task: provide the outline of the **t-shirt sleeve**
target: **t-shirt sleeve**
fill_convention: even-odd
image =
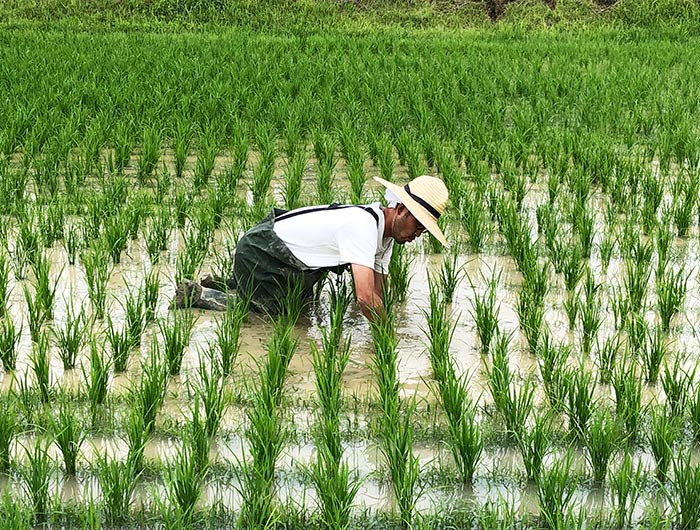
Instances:
[[[358,211],[359,215],[348,215],[344,228],[337,233],[337,240],[340,262],[342,263],[359,264],[370,268],[374,268],[375,262],[375,255],[377,247],[377,226],[373,217],[364,212]]]

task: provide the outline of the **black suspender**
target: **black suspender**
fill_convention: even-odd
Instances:
[[[357,205],[342,205],[334,203],[330,205],[305,209],[292,210],[275,217],[275,222],[276,222],[300,215],[308,213],[323,211],[351,208],[360,208],[373,216],[378,227],[379,223],[379,218],[377,213],[372,207]]]

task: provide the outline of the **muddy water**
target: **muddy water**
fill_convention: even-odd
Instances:
[[[515,309],[522,279],[509,256],[463,254],[458,262],[466,274],[456,291],[451,309],[456,325],[452,350],[459,374],[469,377],[470,396],[486,407],[492,403],[484,375],[484,363],[470,310],[475,291],[481,295],[494,270],[502,271],[497,293],[500,328],[512,334],[510,366],[520,380],[539,373],[536,360],[528,352]],[[429,388],[431,372],[423,330],[428,302],[428,275],[439,270],[442,256],[424,254],[414,245],[411,272],[412,279],[408,302],[398,309],[399,363],[398,370],[402,397],[417,397],[420,408],[433,401]],[[504,496],[523,514],[537,513],[537,496],[531,485],[515,483],[524,470],[518,453],[509,449],[488,449],[480,466],[474,486],[466,489],[427,487],[419,502],[420,509],[433,509],[450,502],[476,501],[481,504]],[[295,330],[299,341],[289,372],[286,388],[293,404],[310,404],[316,396],[310,344],[320,340],[322,328],[327,325],[325,297],[319,309],[304,317]],[[345,317],[345,328],[352,336],[351,358],[343,378],[344,393],[350,399],[367,400],[373,398],[372,353],[370,329],[355,304]],[[674,320],[672,335],[675,349],[682,353],[698,351],[698,309],[700,305],[700,284],[694,264],[699,262],[698,234],[695,230],[688,241],[677,240],[674,244],[675,253],[690,272],[684,315]],[[163,416],[185,418],[189,400],[185,386],[200,362],[200,353],[212,344],[220,314],[199,311],[183,364],[183,375],[170,379]],[[363,481],[357,500],[358,506],[376,509],[391,509],[390,487],[376,476],[384,466],[379,450],[371,441],[350,440],[344,457]],[[150,269],[148,255],[141,241],[131,242],[109,278],[107,310],[119,327],[125,321],[123,301],[130,290],[139,286]],[[241,351],[229,385],[240,390],[256,383],[256,362],[264,358],[271,327],[269,321],[251,314],[243,329]],[[57,246],[47,251],[58,290],[53,325],[64,325],[68,300],[89,306],[85,276],[81,266],[69,266],[64,250]],[[298,480],[301,466],[313,462],[313,445],[294,445],[286,448],[279,464],[282,477],[279,490],[281,499],[303,499],[303,505],[314,508],[314,490]],[[605,274],[595,249],[590,263],[602,290],[603,324],[598,335],[601,341],[615,333],[609,302],[613,286],[621,286],[625,266],[620,258],[614,256]],[[10,312],[15,323],[23,327],[15,378],[33,381],[29,360],[31,348],[22,283],[11,279]],[[554,275],[544,318],[556,340],[576,346],[580,344],[580,330],[569,331],[563,304],[563,281]],[[157,268],[161,290],[157,310],[158,318],[167,318],[169,301],[174,291],[173,279],[178,249],[183,245],[180,237],[173,231],[168,251],[163,253]],[[143,335],[141,351],[133,351],[128,371],[113,378],[110,391],[114,395],[124,394],[140,371],[141,362],[151,339],[160,340],[156,325],[151,325]],[[245,455],[245,445],[238,435],[215,440],[210,453],[211,461],[233,466]],[[82,462],[94,462],[96,453],[125,458],[126,444],[118,438],[92,437],[83,447]],[[54,386],[74,391],[84,388],[80,369],[64,371],[54,345],[51,350],[51,381]],[[94,479],[70,480],[57,477],[54,483],[62,498],[88,498],[100,489]],[[235,479],[211,481],[202,502],[206,504],[221,498],[226,506],[238,507],[241,501],[236,491]],[[450,467],[451,457],[440,445],[414,447],[424,470],[439,465]],[[168,462],[174,458],[179,441],[165,438],[151,440],[146,449],[147,460]],[[594,511],[610,502],[602,492],[581,486],[575,495],[575,505]],[[240,432],[244,422],[244,408],[228,406],[222,423],[226,432]],[[314,414],[302,406],[294,409],[293,419],[300,432],[310,432]],[[534,227],[534,210],[545,194],[535,187],[524,203]],[[644,403],[664,400],[660,386],[644,385]],[[653,457],[641,450],[635,456],[650,473],[654,470]],[[12,376],[0,371],[0,390],[5,391],[17,386]],[[23,459],[20,442],[31,448],[31,440],[20,438],[12,449],[15,459]],[[282,167],[276,168],[273,190],[280,196]],[[611,401],[611,389],[599,384],[597,396]],[[693,352],[683,363],[690,369],[698,359]],[[368,198],[376,198],[379,190],[368,182]],[[598,229],[594,245],[600,241],[601,215],[596,220]],[[138,498],[148,498],[148,485],[142,486]],[[94,333],[103,334],[104,322],[96,322]],[[589,357],[583,363],[595,372],[595,361]],[[655,304],[654,286],[651,281],[649,303]],[[77,363],[88,365],[85,350]],[[535,402],[544,400],[539,384]],[[51,456],[58,461],[61,457],[52,445]],[[579,356],[571,356],[570,365],[577,366]],[[650,497],[640,502],[641,506],[657,501]],[[219,232],[216,237],[217,248],[225,236]],[[205,272],[213,266],[211,258],[204,265]],[[583,455],[577,455],[577,462],[583,470]],[[0,488],[18,486],[14,484],[0,484]],[[634,517],[642,517],[640,507]]]

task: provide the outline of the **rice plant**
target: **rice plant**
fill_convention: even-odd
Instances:
[[[106,358],[104,345],[99,343],[93,336],[90,341],[89,366],[87,370],[83,364],[81,367],[87,395],[93,425],[100,407],[104,404],[107,396],[109,379],[109,373],[111,362]]]
[[[457,265],[459,247],[455,244],[451,249],[450,253],[444,256],[439,276],[441,290],[444,300],[448,303],[452,303],[456,289],[463,275],[463,271]]]
[[[523,428],[532,410],[534,391],[534,383],[530,377],[526,377],[519,389],[515,384],[515,379],[509,367],[509,352],[510,336],[498,333],[492,348],[492,359],[491,366],[486,365],[487,382],[497,410],[504,419],[508,435],[515,439]]]
[[[186,528],[190,526],[196,513],[195,511],[196,505],[202,494],[206,472],[206,468],[200,469],[189,444],[184,442],[177,450],[174,463],[166,468],[165,474],[167,489],[171,510],[174,509],[178,521]]]
[[[18,350],[17,349],[21,335],[22,329],[17,329],[12,319],[8,314],[4,314],[0,319],[0,361],[2,361],[3,369],[7,372],[12,372],[15,370]]]
[[[147,325],[155,320],[156,309],[159,293],[159,280],[157,270],[152,268],[144,277],[143,292],[144,320],[144,324]]]
[[[589,427],[584,436],[584,443],[586,450],[586,456],[590,467],[592,471],[594,484],[602,486],[608,473],[609,464],[620,444],[621,439],[619,426],[614,418],[606,408],[598,408],[593,413],[591,417]]]
[[[42,332],[32,346],[32,351],[29,359],[42,403],[49,403],[51,394],[50,369],[49,348],[49,342],[48,337]]]
[[[146,184],[152,176],[153,172],[157,166],[160,157],[161,139],[161,133],[154,124],[145,128],[143,132],[141,152],[138,157],[137,164],[138,169],[137,176],[139,181],[142,186]]]
[[[657,382],[662,364],[668,356],[669,351],[665,336],[661,327],[656,327],[653,331],[649,330],[647,334],[645,343],[640,353],[643,361],[647,383],[654,384]]]
[[[120,330],[116,328],[109,314],[107,318],[106,340],[110,348],[111,356],[111,363],[116,373],[120,373],[125,372],[128,366],[129,356],[132,347],[132,343],[130,338],[128,329],[125,327]]]
[[[248,313],[248,304],[246,299],[241,296],[235,296],[230,304],[227,305],[226,310],[222,318],[218,321],[216,329],[216,338],[219,355],[219,363],[221,367],[222,375],[225,379],[229,376],[240,349],[241,331],[242,325]]]
[[[564,410],[567,392],[566,375],[566,361],[571,355],[571,350],[569,346],[565,344],[554,344],[550,335],[547,331],[540,342],[536,355],[544,387],[545,394],[554,412],[560,412]]]
[[[676,526],[681,530],[691,530],[700,526],[700,465],[691,462],[691,453],[687,451],[677,455],[673,461],[674,477],[673,483],[667,496],[674,513]]]
[[[116,525],[123,523],[128,518],[134,492],[139,474],[135,469],[130,459],[123,461],[111,458],[106,455],[97,454],[97,476],[102,494],[102,508],[107,524]]]
[[[93,310],[97,319],[104,318],[106,302],[107,284],[111,271],[111,266],[109,253],[104,245],[99,243],[95,243],[84,251],[81,257],[85,271],[88,294]]]
[[[545,413],[534,414],[533,422],[531,426],[524,426],[517,435],[517,443],[526,471],[527,479],[536,483],[538,482],[542,470],[544,459],[548,452],[551,442],[552,416]]]
[[[168,375],[176,375],[180,373],[184,356],[185,349],[189,343],[190,337],[196,318],[192,312],[188,311],[177,311],[172,313],[170,318],[166,321],[162,319],[158,324],[162,337],[165,357],[167,362]]]
[[[668,478],[668,471],[673,460],[674,452],[674,447],[680,436],[681,432],[681,425],[679,418],[671,415],[661,406],[651,407],[651,423],[649,435],[649,444],[656,463],[656,478],[663,484]]]
[[[130,288],[127,288],[128,293],[123,306],[125,314],[125,328],[128,336],[128,340],[131,348],[135,348],[139,346],[141,342],[141,337],[146,324],[145,291],[139,288],[135,294]]]
[[[388,269],[389,282],[383,290],[383,296],[385,307],[389,308],[396,304],[402,303],[407,299],[411,279],[410,268],[412,260],[404,245],[393,245],[392,253]]]
[[[154,341],[150,344],[148,359],[143,363],[141,376],[133,382],[129,390],[129,398],[133,408],[143,421],[143,429],[146,434],[150,434],[153,430],[158,412],[165,398],[168,370],[167,366],[160,361],[160,349],[158,343]]]
[[[7,311],[7,305],[9,298],[9,280],[10,270],[5,253],[0,251],[0,318],[4,317]]]
[[[15,405],[12,399],[3,394],[0,398],[0,473],[7,473],[10,467],[11,447],[13,440],[18,433],[19,419]]]
[[[299,150],[295,154],[288,162],[285,174],[285,186],[284,190],[285,204],[285,208],[289,210],[295,209],[301,206],[302,190],[302,180],[304,172],[306,168],[307,160],[306,154],[303,150]]]
[[[642,413],[642,389],[639,376],[637,372],[636,363],[627,359],[622,359],[613,373],[612,384],[616,405],[616,414],[620,419],[625,430],[625,439],[630,443],[636,442]]]
[[[577,368],[566,371],[564,378],[564,383],[566,387],[567,400],[565,404],[565,411],[568,418],[569,426],[569,433],[572,438],[579,441],[584,441],[589,428],[589,423],[592,417],[595,406],[594,397],[594,382],[591,374],[582,364]]]
[[[47,257],[40,253],[37,257],[36,261],[33,265],[33,269],[36,283],[35,288],[35,304],[37,305],[43,320],[49,321],[53,319],[53,315],[55,296],[58,282],[58,278],[52,282],[50,271],[50,263]]]
[[[483,449],[483,436],[475,420],[477,407],[469,398],[465,379],[456,374],[453,360],[450,353],[450,347],[455,325],[450,323],[447,314],[445,297],[440,295],[434,283],[430,283],[430,312],[424,312],[427,320],[426,334],[429,341],[428,349],[435,381],[431,389],[445,410],[450,433],[450,447],[463,483],[471,482]]]
[[[63,398],[59,403],[57,414],[50,417],[50,424],[54,437],[54,441],[62,455],[66,474],[72,476],[76,475],[77,461],[81,445],[85,439],[86,433],[81,423],[80,419],[76,416],[74,408]]]
[[[596,361],[598,369],[598,377],[601,383],[608,384],[612,381],[613,373],[618,360],[621,347],[620,337],[618,333],[606,338],[602,345],[598,344],[597,350]]]
[[[600,284],[596,284],[592,272],[589,267],[586,272],[586,276],[583,288],[585,295],[584,300],[579,302],[581,307],[579,311],[582,331],[582,352],[585,356],[589,356],[591,351],[591,346],[600,328],[602,321],[600,304],[598,301],[598,291],[600,288]]]
[[[540,517],[546,528],[550,530],[564,530],[567,526],[567,514],[569,505],[579,482],[572,473],[572,456],[569,452],[563,458],[554,460],[551,466],[543,468],[536,483]]]
[[[678,271],[668,270],[658,279],[656,284],[658,312],[661,322],[663,331],[668,333],[670,328],[671,319],[682,310],[686,294],[689,275],[684,273],[684,268],[682,265]]]
[[[26,461],[26,465],[19,468],[19,474],[23,488],[32,505],[34,521],[35,524],[43,523],[49,515],[50,495],[50,482],[54,472],[55,464],[49,455],[47,442],[38,437],[32,448],[24,447]]]
[[[226,402],[224,391],[224,385],[225,381],[222,374],[222,369],[217,359],[210,350],[202,356],[200,353],[200,361],[199,366],[196,372],[199,380],[195,384],[195,391],[198,397],[201,401],[205,418],[205,432],[208,437],[213,438],[216,434],[219,428]]]
[[[66,309],[66,321],[64,327],[55,329],[53,331],[56,343],[63,365],[64,369],[73,369],[78,355],[87,338],[89,325],[85,311],[84,306],[81,305],[80,310],[77,314],[71,297]]]
[[[629,311],[638,315],[645,305],[647,293],[647,288],[651,270],[648,262],[627,260],[626,264],[625,273],[623,280],[629,306]]]
[[[668,360],[665,364],[663,372],[661,376],[661,381],[669,411],[674,417],[682,417],[685,411],[687,398],[697,369],[697,364],[692,370],[688,371],[682,367],[682,359],[677,355],[672,365]]]
[[[634,467],[630,453],[625,451],[619,468],[615,471],[610,473],[608,480],[608,485],[611,492],[611,496],[613,519],[616,528],[627,528],[631,527],[633,514],[639,498],[642,482],[643,467],[640,462]]]
[[[500,281],[500,271],[493,270],[490,280],[487,280],[486,289],[480,297],[476,291],[476,287],[472,282],[473,296],[470,300],[472,307],[471,315],[475,322],[481,345],[482,353],[488,355],[490,351],[491,342],[498,329],[498,320],[499,306],[496,305],[496,293],[498,285]]]
[[[160,253],[168,249],[168,240],[171,230],[171,221],[169,209],[166,207],[157,208],[155,213],[151,217],[151,222],[145,230],[144,236],[147,250],[151,263],[155,265],[160,259]]]

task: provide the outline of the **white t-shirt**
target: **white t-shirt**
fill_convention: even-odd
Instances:
[[[363,207],[370,207],[377,214],[378,222],[375,217],[361,207],[343,207],[314,211],[276,220],[274,226],[274,232],[287,246],[294,256],[311,269],[349,264],[363,265],[381,273],[387,274],[394,238],[383,238],[385,218],[378,202]],[[312,210],[319,207],[313,206],[294,211]]]

